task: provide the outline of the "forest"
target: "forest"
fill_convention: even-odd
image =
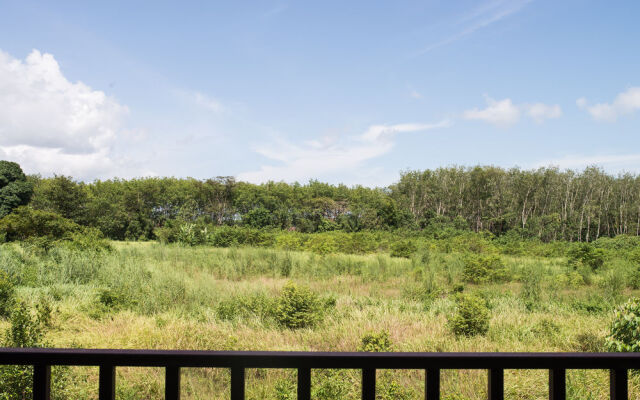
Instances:
[[[500,235],[513,230],[523,237],[536,238],[546,242],[557,240],[589,242],[604,236],[611,237],[621,234],[640,235],[640,176],[629,173],[611,175],[594,166],[580,171],[541,168],[536,170],[510,169],[488,166],[439,168],[432,170],[402,172],[398,182],[384,188],[371,188],[359,186],[332,185],[312,180],[306,184],[277,182],[254,184],[236,181],[231,177],[219,177],[203,180],[187,178],[151,178],[98,180],[86,184],[65,176],[46,178],[31,175],[27,179],[33,187],[30,205],[33,209],[54,212],[81,225],[97,228],[106,237],[117,240],[155,239],[157,228],[188,222],[211,226],[237,226],[291,230],[307,233],[334,231],[356,232],[371,230],[406,230],[416,232],[437,230],[444,226]]]

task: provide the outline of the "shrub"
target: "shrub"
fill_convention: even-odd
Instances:
[[[368,332],[362,337],[360,346],[358,347],[358,351],[363,352],[387,352],[392,351],[393,346],[390,337],[389,333],[386,331],[381,331],[379,332]]]
[[[189,246],[193,246],[200,245],[205,243],[208,235],[207,228],[202,228],[192,223],[181,224],[176,239],[178,243]]]
[[[538,305],[541,299],[542,290],[541,285],[542,275],[539,270],[536,268],[524,274],[522,281],[521,297],[527,310],[530,311],[534,310]]]
[[[463,279],[468,282],[480,284],[490,282],[505,281],[509,281],[509,273],[500,257],[495,255],[483,256],[472,254],[467,254],[464,259]]]
[[[605,259],[605,252],[602,248],[597,248],[588,243],[582,243],[575,246],[571,247],[567,253],[568,261],[569,265],[576,269],[577,269],[579,265],[584,265],[589,267],[594,271],[603,266]]]
[[[337,253],[339,245],[334,235],[330,234],[312,234],[306,242],[304,246],[306,250],[319,254],[326,254]]]
[[[283,289],[281,295],[276,301],[274,312],[275,320],[282,326],[291,329],[295,329],[308,327],[312,327],[322,319],[322,302],[318,296],[305,287],[299,287],[290,281]]]
[[[75,233],[82,233],[84,228],[72,221],[52,212],[34,210],[26,206],[22,206],[17,208],[11,213],[0,219],[0,233],[6,234],[6,241],[23,240],[38,237],[45,237],[53,240],[66,239],[70,239],[71,235]]]
[[[390,252],[391,257],[396,257],[409,258],[417,251],[417,247],[413,241],[409,240],[402,240],[391,245],[391,254]]]
[[[632,298],[619,308],[615,313],[614,319],[610,328],[610,333],[606,340],[606,346],[608,351],[617,352],[636,352],[640,351],[640,299],[636,298]]]
[[[456,313],[449,320],[449,327],[456,336],[468,336],[483,335],[489,330],[490,313],[485,301],[481,298],[475,295],[467,294],[459,294],[456,299],[457,307]]]

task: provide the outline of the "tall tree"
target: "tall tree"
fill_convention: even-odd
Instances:
[[[0,218],[8,214],[14,209],[21,205],[26,205],[29,201],[33,192],[33,187],[31,183],[27,181],[27,178],[19,165],[14,162],[4,161],[0,161]]]

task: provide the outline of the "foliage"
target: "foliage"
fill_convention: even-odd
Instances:
[[[417,247],[413,241],[409,240],[404,240],[391,244],[391,257],[398,257],[409,258],[417,251]]]
[[[46,347],[47,344],[44,339],[46,331],[50,327],[51,315],[51,308],[48,303],[42,302],[37,306],[35,316],[26,304],[22,302],[17,302],[11,314],[10,326],[4,334],[3,347]],[[33,385],[33,366],[4,365],[0,367],[0,400],[19,400],[31,397]],[[53,399],[62,399],[67,397],[67,369],[63,367],[54,371],[56,377],[53,381],[51,393]]]
[[[487,307],[485,300],[476,295],[463,293],[456,296],[456,312],[449,320],[449,325],[452,332],[457,336],[468,336],[483,335],[489,330],[490,313]]]
[[[15,288],[13,283],[10,278],[6,272],[0,270],[0,317],[5,317],[10,316],[12,310],[14,306],[15,296]]]
[[[393,346],[391,341],[390,336],[388,331],[381,331],[379,332],[368,332],[362,337],[360,346],[358,347],[358,351],[365,352],[387,352],[392,351]]]
[[[312,327],[318,323],[323,317],[322,303],[320,298],[306,287],[302,286],[298,286],[289,281],[284,287],[280,296],[276,301],[274,309],[274,315],[277,322],[282,326],[291,329],[297,329],[301,328]]]
[[[53,240],[70,238],[72,234],[82,232],[83,228],[74,222],[59,215],[51,212],[36,210],[26,206],[21,206],[16,209],[10,214],[0,219],[0,232],[6,235],[6,240],[10,241],[17,240],[23,240],[36,237],[44,237]]]
[[[573,247],[569,250],[567,255],[569,264],[576,269],[581,265],[589,266],[594,271],[602,267],[605,260],[605,251],[601,248],[597,248],[588,243],[582,243]]]
[[[16,162],[0,161],[0,218],[4,217],[17,207],[26,205],[29,201],[33,192],[33,186],[27,179],[20,166]]]
[[[606,340],[606,346],[609,351],[616,352],[636,352],[640,351],[640,299],[636,298],[632,298],[616,310],[613,320],[610,327],[610,333]]]
[[[500,257],[495,255],[483,256],[472,254],[467,254],[464,259],[463,279],[468,282],[480,284],[490,282],[497,282],[509,280],[509,273]]]

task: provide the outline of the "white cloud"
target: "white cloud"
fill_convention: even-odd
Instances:
[[[259,170],[242,173],[237,176],[239,180],[251,182],[265,182],[271,180],[278,181],[282,180],[287,182],[302,181],[335,173],[343,174],[347,171],[359,175],[359,168],[367,161],[387,153],[394,147],[394,139],[398,133],[425,131],[448,127],[452,124],[447,119],[433,124],[417,124],[375,125],[371,126],[362,134],[350,137],[341,142],[331,138],[323,138],[319,140],[307,141],[301,145],[297,145],[285,140],[278,140],[274,145],[257,147],[256,152],[272,160],[281,162],[282,166],[264,165]]]
[[[514,105],[511,99],[506,99],[497,101],[488,97],[486,98],[487,106],[485,109],[480,110],[476,108],[469,110],[464,113],[464,118],[472,120],[480,120],[500,126],[508,126],[517,122],[520,117],[520,109]]]
[[[26,171],[46,174],[65,173],[80,177],[95,176],[118,167],[110,152],[110,147],[121,133],[121,122],[128,109],[101,91],[95,90],[80,82],[72,83],[64,77],[53,55],[33,50],[23,62],[0,50],[0,156],[20,163]]]
[[[548,105],[543,103],[525,104],[516,105],[508,98],[498,101],[486,96],[487,107],[483,109],[474,108],[463,113],[463,118],[471,120],[481,120],[498,126],[505,127],[511,126],[519,121],[522,114],[524,113],[538,123],[542,123],[545,119],[558,118],[563,114],[560,105]]]
[[[620,116],[630,114],[636,111],[640,110],[640,87],[632,87],[623,92],[618,94],[612,103],[600,103],[590,106],[585,98],[579,98],[576,103],[579,107],[588,111],[594,119],[602,121],[608,121],[613,122]]]
[[[525,105],[524,107],[528,115],[536,122],[541,123],[546,119],[558,118],[562,115],[562,111],[560,105],[547,105],[543,103],[534,103],[536,104]]]

